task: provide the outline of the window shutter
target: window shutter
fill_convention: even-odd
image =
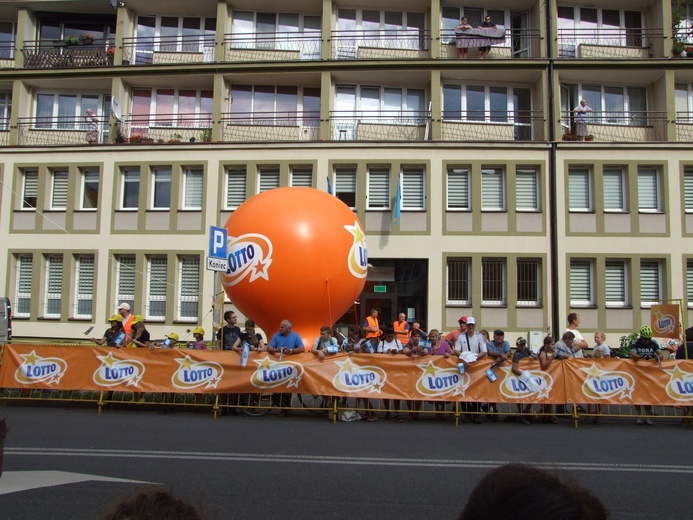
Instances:
[[[659,301],[661,299],[660,288],[659,262],[655,260],[642,260],[641,263],[640,283],[641,287],[641,303],[650,303]]]
[[[30,255],[23,255],[18,257],[17,276],[17,288],[16,303],[14,311],[16,316],[28,317],[30,314],[30,310],[32,291],[33,257]]]
[[[369,169],[368,182],[369,182],[368,189],[368,208],[373,209],[389,209],[390,205],[390,172],[386,169]]]
[[[51,207],[54,209],[67,209],[68,193],[68,185],[69,179],[67,170],[62,171],[53,171],[53,190]]]
[[[693,170],[686,170],[684,173],[684,195],[685,211],[693,211]]]
[[[350,208],[356,208],[356,171],[352,168],[337,168],[335,171],[335,195]]]
[[[585,169],[571,169],[569,172],[569,210],[591,210],[589,182],[589,172]]]
[[[537,174],[535,169],[518,169],[516,172],[516,206],[518,210],[539,210],[538,199]]]
[[[246,199],[247,180],[246,169],[240,170],[227,170],[227,177],[226,209],[234,209],[241,205]]]
[[[693,260],[688,260],[687,263],[686,277],[687,287],[687,297],[689,308],[693,303]]]
[[[418,210],[425,208],[424,201],[424,172],[420,169],[403,169],[402,180],[402,209]]]
[[[447,182],[447,205],[448,209],[470,209],[469,184],[469,169],[452,168],[448,169]]]
[[[280,185],[279,170],[260,170],[260,174],[259,193],[261,193],[279,187]]]
[[[591,265],[589,261],[581,260],[573,260],[570,264],[570,297],[571,303],[585,304],[592,302],[591,277]]]
[[[606,261],[605,268],[605,299],[607,303],[626,305],[625,264],[623,261]]]
[[[505,208],[504,200],[503,177],[503,171],[500,169],[482,169],[482,210],[497,210]]]
[[[151,257],[149,260],[149,300],[148,317],[165,319],[167,287],[167,257]]]
[[[45,316],[59,317],[61,312],[62,288],[62,278],[63,260],[62,256],[56,255],[47,257],[46,301],[45,302]]]
[[[199,276],[200,262],[199,257],[184,257],[181,261],[180,307],[180,319],[186,319],[197,320],[198,312],[199,288]]]
[[[76,315],[81,316],[86,316],[91,317],[92,313],[93,299],[94,275],[94,256],[80,256],[77,260],[76,309]]]
[[[625,210],[625,203],[623,179],[623,172],[619,169],[605,169],[603,175],[604,197],[604,210]]]
[[[306,169],[294,168],[292,171],[292,186],[301,187],[312,187],[312,169]]]
[[[657,170],[649,168],[640,168],[638,172],[638,202],[640,210],[659,210],[659,195]]]
[[[186,184],[184,206],[185,209],[202,209],[203,193],[203,171],[199,169],[194,170],[187,170],[185,180]]]
[[[26,171],[24,174],[24,183],[23,208],[36,208],[37,204],[38,190],[38,171]]]

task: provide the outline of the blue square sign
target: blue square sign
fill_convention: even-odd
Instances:
[[[226,228],[211,226],[210,227],[209,256],[213,258],[223,259],[227,259],[227,247],[228,233]]]

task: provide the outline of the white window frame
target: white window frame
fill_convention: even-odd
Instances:
[[[139,211],[139,201],[141,193],[141,173],[139,169],[123,169],[121,176],[121,186],[120,209],[123,211]],[[125,200],[127,192],[127,188],[128,184],[137,185],[137,206],[125,206]]]
[[[653,305],[662,301],[664,290],[663,263],[661,259],[640,259],[640,296],[642,308],[649,308]],[[651,294],[647,294],[648,289],[648,285],[652,286]]]
[[[33,290],[33,255],[29,254],[21,254],[16,257],[16,274],[15,303],[13,309],[14,316],[18,318],[29,318],[31,311],[31,302]],[[22,311],[25,307],[29,310],[26,312]]]
[[[67,210],[69,196],[69,170],[65,169],[56,169],[51,172],[51,210],[63,211]]]
[[[224,210],[235,210],[246,200],[247,194],[247,170],[245,166],[229,167],[226,170],[225,205]]]
[[[402,199],[401,206],[402,211],[426,211],[426,193],[425,170],[424,166],[409,166],[403,168],[400,174],[401,190],[401,195]]]
[[[482,306],[491,307],[502,307],[506,305],[507,301],[507,267],[505,258],[495,257],[482,257]],[[497,278],[500,274],[500,279]]]
[[[182,210],[198,211],[202,210],[204,198],[204,172],[203,168],[192,168],[185,168],[183,176],[183,191]]]
[[[505,169],[501,167],[494,167],[482,166],[481,171],[481,187],[482,191],[481,196],[481,208],[482,212],[500,212],[507,210],[506,195],[506,188]]]
[[[147,273],[146,316],[147,320],[162,322],[166,320],[166,306],[168,291],[168,257],[165,255],[152,255],[147,257]],[[163,313],[156,310],[161,307],[163,302]]]
[[[258,193],[262,193],[269,190],[279,188],[280,186],[280,171],[279,167],[273,167],[263,166],[258,168]]]
[[[627,179],[625,169],[621,167],[611,166],[603,168],[603,211],[606,213],[623,213],[628,211],[627,190]]]
[[[461,257],[448,257],[446,263],[446,304],[457,306],[471,306],[471,271],[472,263],[471,258]]]
[[[639,213],[662,213],[662,176],[658,167],[650,166],[640,166],[638,169],[638,209]],[[654,193],[649,192],[654,191]]]
[[[197,323],[199,315],[200,275],[200,256],[180,256],[178,263],[178,300],[177,317],[179,321]],[[184,304],[192,308],[194,306],[196,312],[193,314],[184,312]]]
[[[471,210],[471,172],[469,167],[463,166],[450,166],[447,168],[446,183],[446,207],[447,211],[467,212]]]
[[[594,211],[594,206],[593,179],[591,170],[585,166],[570,166],[568,174],[568,204],[570,212],[590,212]],[[577,201],[573,198],[578,190],[577,188],[588,197],[586,206],[581,203],[584,201]],[[580,202],[580,205],[574,205],[575,202]]]
[[[61,316],[63,288],[63,258],[62,254],[53,254],[45,256],[45,287],[43,311],[43,317],[49,319],[59,319]],[[55,301],[57,302],[58,312],[54,312]]]
[[[121,303],[128,303],[134,309],[137,275],[136,256],[123,255],[116,257],[116,291],[116,298],[114,302],[114,307],[116,307]]]
[[[595,277],[594,260],[585,258],[570,258],[569,277],[569,294],[571,307],[590,307],[594,305],[595,297],[595,285],[594,287]],[[579,288],[574,285],[574,280],[576,284],[580,282],[584,287]],[[581,291],[583,294],[575,294]]]
[[[348,206],[351,210],[357,210],[357,172],[356,167],[336,167],[334,171],[334,195]],[[353,198],[353,204],[350,204],[352,196]]]
[[[516,261],[517,291],[517,307],[539,307],[543,304],[542,285],[542,258],[518,257]],[[534,292],[536,296],[534,299],[520,299],[521,296],[530,292]],[[525,274],[531,275],[529,277],[523,278]],[[525,285],[528,289],[523,289],[521,285]]]
[[[629,276],[628,261],[621,259],[606,259],[605,266],[604,301],[607,308],[611,307],[620,308],[626,307],[630,304]],[[613,292],[621,293],[614,297]]]
[[[92,319],[93,315],[94,292],[95,278],[95,260],[94,255],[77,255],[75,258],[74,293],[74,303],[73,314],[76,319]],[[90,312],[79,312],[82,310],[80,302],[89,302],[89,308]]]
[[[86,169],[81,172],[81,186],[82,192],[80,198],[81,203],[80,208],[81,211],[97,211],[98,209],[101,183],[99,170]],[[93,207],[88,207],[87,201],[90,200],[88,193],[94,184],[96,187],[96,199]]]
[[[36,211],[38,204],[39,177],[38,170],[26,170],[22,172],[22,204],[21,209],[25,211]],[[34,199],[32,204],[30,199]]]
[[[391,191],[390,166],[369,166],[367,176],[367,210],[374,211],[389,211],[391,208]]]
[[[539,173],[537,168],[527,167],[517,167],[515,176],[516,212],[539,212],[541,209],[539,183]]]

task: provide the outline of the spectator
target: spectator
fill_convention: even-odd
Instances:
[[[593,348],[593,358],[611,358],[611,350],[609,346],[605,343],[605,335],[602,331],[597,331],[594,335],[595,346]]]
[[[224,313],[224,319],[227,324],[217,331],[217,336],[215,344],[215,348],[218,350],[233,350],[239,352],[242,350],[240,337],[241,333],[240,329],[237,325],[237,317],[235,312],[230,310]]]
[[[555,340],[550,336],[546,336],[543,341],[543,346],[539,349],[538,356],[541,370],[546,371],[550,365],[556,358]],[[555,424],[558,422],[553,412],[553,405],[549,404],[545,404],[540,407],[542,408],[543,422]]]
[[[470,316],[466,318],[466,332],[458,334],[454,349],[454,354],[460,356],[464,352],[468,352],[476,354],[476,361],[487,356],[487,350],[486,343],[482,335],[475,331],[476,323],[474,318]],[[475,403],[464,402],[460,404],[466,414],[462,420],[466,422],[472,421],[477,424],[481,424],[481,417],[479,416],[480,408],[480,403]],[[460,357],[460,361],[467,367],[468,362]]]
[[[104,332],[104,336],[100,339],[93,337],[89,339],[100,346],[104,345],[111,347],[119,347],[125,339],[125,334],[122,325],[122,316],[119,314],[115,314],[109,318],[110,328]],[[120,338],[119,342],[116,341]]]
[[[575,114],[575,134],[578,141],[584,141],[586,136],[588,135],[587,128],[587,113],[593,111],[587,104],[586,99],[581,99],[580,103],[573,111]]]
[[[240,333],[240,337],[241,347],[248,343],[250,351],[264,351],[266,348],[262,334],[256,332],[255,322],[249,319],[245,321],[244,326],[245,330]]]
[[[378,353],[395,355],[403,351],[403,346],[401,342],[394,337],[394,329],[389,328],[386,329],[384,339],[378,344],[377,351]],[[399,412],[401,408],[401,400],[393,400],[395,413],[394,418],[395,422],[399,423],[403,422],[399,416]],[[385,416],[386,421],[390,416],[390,399],[383,399],[383,402],[386,409]]]
[[[348,328],[348,332],[347,336],[344,340],[342,346],[345,351],[350,355],[354,353],[360,353],[362,352],[367,353],[370,351],[368,349],[362,346],[366,340],[361,336],[361,329],[357,326],[353,325]]]
[[[468,23],[468,17],[461,17],[460,24],[455,27],[456,41],[457,52],[459,58],[466,59],[468,55],[468,38],[463,32],[474,28]]]
[[[451,347],[455,347],[456,341],[460,334],[466,332],[467,328],[467,316],[461,316],[458,321],[459,328],[452,331],[445,335],[444,339],[449,343]]]
[[[409,340],[409,332],[410,328],[409,324],[406,319],[406,313],[400,313],[397,320],[393,324],[393,328],[395,332],[395,338],[399,340],[401,343],[406,344]]]
[[[370,342],[373,347],[373,351],[376,348],[381,337],[382,333],[378,317],[379,313],[378,309],[374,308],[371,311],[371,315],[366,318],[362,326],[364,336],[366,341]]]
[[[131,313],[131,308],[129,304],[123,301],[117,308],[118,313],[122,316],[122,325],[126,335],[129,337],[131,332],[133,316]]]
[[[516,342],[516,350],[513,356],[512,371],[531,391],[531,373],[528,371],[520,370],[519,365],[520,361],[525,358],[531,358],[531,353],[527,345],[525,338],[519,336]],[[531,404],[525,404],[523,409],[522,403],[517,403],[517,409],[520,414],[517,421],[528,426],[530,423],[529,417],[526,416],[531,412],[532,406]]]
[[[431,329],[428,333],[428,341],[431,343],[429,348],[432,355],[440,355],[447,359],[454,354],[447,341],[442,340],[439,331],[436,329]],[[443,420],[445,419],[443,412],[446,412],[447,402],[441,401],[434,401],[434,406],[437,418]]]
[[[421,332],[418,330],[413,330],[412,333],[411,338],[405,345],[403,349],[403,353],[408,356],[418,356],[425,355],[429,354],[429,349],[421,343]]]
[[[86,112],[85,119],[87,131],[86,134],[86,141],[90,144],[97,144],[98,140],[99,128],[99,122],[98,118],[94,115],[92,109],[87,109]]]
[[[415,329],[416,330],[420,331],[422,341],[427,339],[427,335],[426,331],[421,328],[421,323],[418,321],[413,321],[411,325],[409,332],[409,334],[410,338],[412,333]]]
[[[565,359],[574,357],[573,342],[575,337],[573,331],[566,331],[562,336],[561,340],[556,343],[555,346],[557,359]]]
[[[195,340],[194,342],[187,342],[187,347],[197,350],[207,350],[207,345],[204,339],[205,332],[203,328],[198,326],[191,330],[191,334],[192,334]]]
[[[495,329],[493,336],[493,341],[487,342],[487,355],[494,360],[493,366],[498,366],[511,358],[511,347],[508,341],[504,340],[504,331],[501,329]],[[491,421],[497,421],[498,417],[497,412],[497,403],[488,403],[486,406],[486,410],[490,415],[488,416]]]
[[[483,29],[496,28],[496,25],[491,21],[491,17],[487,15],[484,20],[478,28]],[[481,53],[480,58],[484,58],[487,57],[491,49],[490,45],[484,46],[478,48],[479,52]]]
[[[305,352],[305,348],[301,338],[298,334],[292,331],[292,323],[288,320],[283,320],[280,324],[279,332],[274,334],[267,349],[270,354],[290,355]],[[290,408],[293,394],[289,393],[280,393],[279,404],[281,409],[279,413],[280,416],[286,416],[290,415]]]
[[[317,356],[320,360],[324,360],[327,354],[336,354],[338,351],[338,343],[336,338],[332,337],[332,329],[328,326],[323,326],[320,330],[320,335],[315,340],[310,352]]]
[[[579,358],[583,358],[584,354],[583,350],[589,347],[588,343],[583,337],[577,328],[580,326],[580,315],[576,313],[571,313],[567,316],[568,326],[566,330],[574,333],[573,347],[574,357]]]

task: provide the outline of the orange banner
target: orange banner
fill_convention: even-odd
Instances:
[[[675,338],[679,338],[681,334],[680,311],[680,306],[677,304],[656,304],[651,306],[651,327],[655,337]]]
[[[321,361],[309,353],[281,357],[264,352],[251,353],[246,367],[240,366],[240,354],[232,351],[121,349],[98,347],[6,345],[0,369],[0,388],[23,388],[146,392],[227,393],[287,392],[371,398],[484,402],[638,404],[693,405],[693,360],[663,360],[661,369],[656,361],[636,361],[620,359],[572,359],[553,362],[547,371],[542,371],[537,360],[523,359],[519,367],[530,374],[534,387],[530,389],[512,372],[509,361],[489,374],[491,360],[485,359],[470,365],[468,371],[459,374],[456,358],[433,356],[418,357],[359,354],[355,355],[337,354]]]

